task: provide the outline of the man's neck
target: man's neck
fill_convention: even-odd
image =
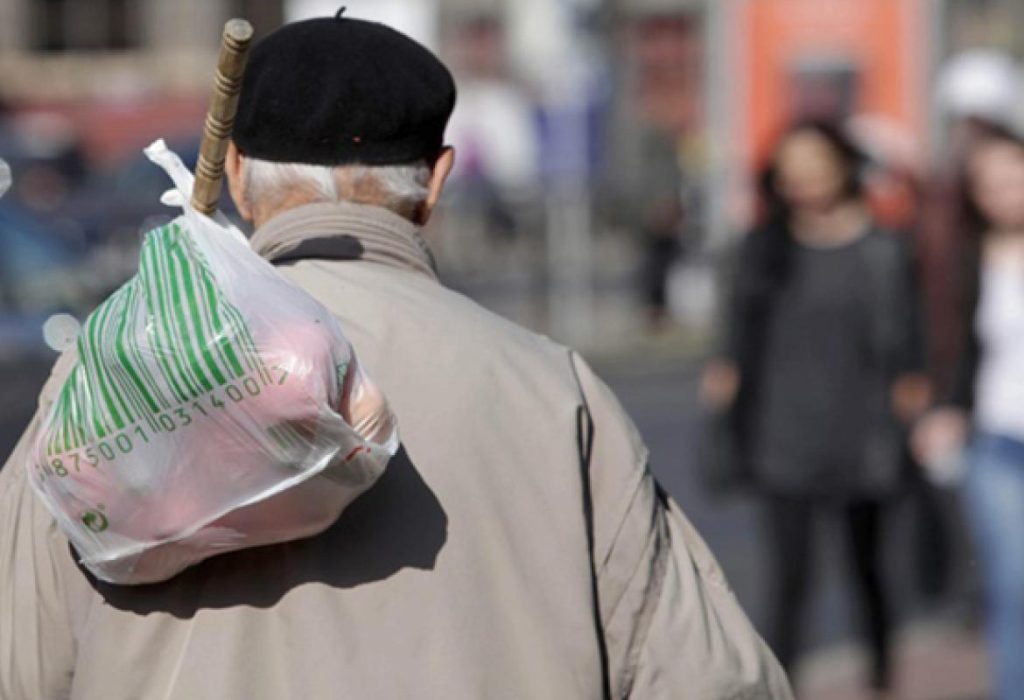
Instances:
[[[252,222],[255,229],[259,229],[276,216],[290,210],[306,205],[324,201],[302,193],[295,193],[270,206],[263,204],[254,206],[252,210]],[[416,227],[424,224],[413,218],[391,210],[378,204],[355,202],[351,202],[365,206],[377,207],[411,221]]]
[[[261,202],[255,204],[252,208],[252,218],[254,227],[259,230],[266,222],[285,211],[316,202],[316,198],[302,192],[292,192],[271,204]]]

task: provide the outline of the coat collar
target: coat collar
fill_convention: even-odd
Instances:
[[[283,263],[309,258],[328,259],[363,260],[412,271],[437,279],[434,259],[417,226],[389,210],[378,207],[341,202],[337,203],[316,203],[303,205],[276,215],[256,231],[250,242],[253,251],[272,262]]]

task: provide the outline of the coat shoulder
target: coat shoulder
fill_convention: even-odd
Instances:
[[[285,274],[320,301],[339,318],[346,333],[361,354],[392,357],[401,349],[404,353],[429,354],[431,364],[438,369],[498,372],[516,371],[528,374],[537,382],[560,377],[564,384],[575,386],[569,348],[502,317],[461,293],[426,277],[382,266],[347,262],[304,262],[287,269]]]

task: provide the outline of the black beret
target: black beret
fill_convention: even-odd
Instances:
[[[370,165],[404,164],[437,156],[443,145],[444,131],[455,104],[456,88],[450,72],[430,51],[407,36],[381,24],[337,16],[297,22],[281,27],[253,46],[242,87],[232,139],[245,155],[275,162],[293,162],[333,166],[354,163]]]

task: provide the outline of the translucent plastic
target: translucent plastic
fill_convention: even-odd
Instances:
[[[219,553],[310,536],[333,524],[344,508],[378,479],[399,444],[394,419],[385,399],[363,372],[332,314],[254,253],[239,230],[196,213],[188,205],[193,176],[159,140],[146,153],[169,173],[177,186],[163,201],[184,207],[184,214],[169,225],[146,234],[138,274],[100,306],[81,327],[70,372],[37,439],[28,468],[34,487],[94,576],[113,583],[146,583],[166,580],[192,564]]]
[[[0,198],[10,189],[12,182],[12,176],[10,167],[7,162],[0,158]]]

